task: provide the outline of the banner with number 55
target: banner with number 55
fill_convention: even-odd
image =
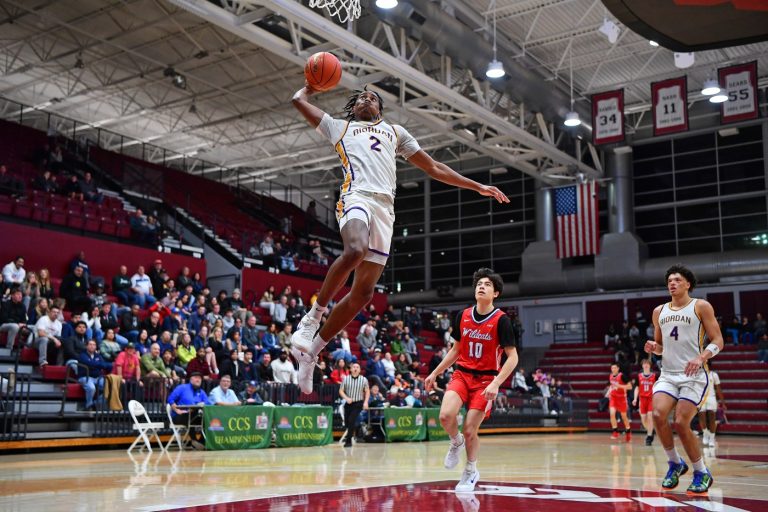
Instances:
[[[719,83],[729,100],[721,104],[721,123],[727,123],[758,118],[757,81],[757,61],[718,69]]]
[[[625,139],[624,126],[624,90],[610,91],[592,95],[592,108],[593,142],[596,145],[621,142]]]
[[[651,84],[654,136],[686,131],[688,130],[687,78],[685,76],[657,82]]]

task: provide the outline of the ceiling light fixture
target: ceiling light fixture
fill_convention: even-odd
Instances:
[[[690,67],[694,64],[695,60],[695,56],[693,52],[687,53],[674,52],[674,63],[677,68],[684,69]]]
[[[717,104],[722,103],[727,102],[729,98],[722,90],[709,98],[709,102]]]
[[[506,74],[502,63],[497,58],[497,47],[496,24],[495,0],[493,0],[490,7],[493,11],[493,60],[488,65],[486,72],[486,77],[493,79],[501,78]]]
[[[581,121],[578,113],[574,109],[573,86],[573,70],[572,55],[573,49],[571,45],[569,55],[570,63],[569,67],[570,81],[570,111],[566,115],[564,122],[564,125],[568,127],[575,127],[580,125]]]
[[[598,30],[601,33],[605,35],[611,44],[616,43],[620,34],[621,30],[614,22],[610,20],[606,16],[603,23]]]
[[[397,6],[399,1],[395,0],[376,0],[376,6],[382,9],[391,9]]]
[[[657,41],[653,40],[649,40],[649,45],[653,47],[659,47],[660,45]]]
[[[704,83],[701,93],[706,96],[711,96],[715,95],[721,91],[719,84],[716,80],[712,79],[707,79]]]

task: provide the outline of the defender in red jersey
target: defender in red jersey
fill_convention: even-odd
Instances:
[[[625,430],[624,432],[626,441],[631,441],[631,434],[630,423],[627,414],[628,405],[627,404],[626,392],[632,388],[632,384],[620,373],[618,364],[615,363],[611,365],[611,373],[609,377],[610,384],[609,399],[609,405],[610,419],[612,430],[612,439],[618,439],[619,435],[617,426],[616,411],[620,413]]]
[[[646,446],[651,446],[654,438],[654,427],[652,409],[652,404],[653,386],[656,381],[656,374],[651,372],[651,363],[648,359],[644,359],[641,363],[642,369],[642,373],[638,375],[636,380],[637,384],[634,390],[633,406],[637,406],[639,397],[639,410],[642,423],[647,432],[646,440],[645,442]]]
[[[453,327],[454,344],[444,359],[425,381],[426,389],[430,390],[439,375],[456,362],[456,367],[443,399],[440,412],[440,422],[450,437],[451,443],[444,464],[449,470],[458,464],[460,450],[466,446],[467,465],[456,488],[456,492],[472,492],[480,477],[476,466],[479,443],[477,433],[481,423],[488,416],[501,384],[506,381],[517,365],[518,357],[511,321],[507,315],[495,307],[493,301],[502,293],[503,283],[501,277],[490,269],[480,268],[473,276],[473,283],[477,305],[465,310],[459,314]],[[464,422],[463,435],[459,432],[457,416],[463,404],[467,406],[467,414]],[[501,366],[502,353],[506,353],[507,361]]]

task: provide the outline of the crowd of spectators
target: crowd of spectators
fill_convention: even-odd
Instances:
[[[260,258],[267,265],[284,270],[294,272],[298,270],[300,261],[305,261],[326,267],[333,261],[329,254],[322,246],[320,240],[309,238],[305,243],[291,236],[290,232],[285,233],[285,225],[290,231],[290,223],[284,223],[283,231],[276,233],[272,231],[268,231],[259,243],[251,245],[248,251],[248,255],[253,258]]]
[[[756,344],[768,333],[767,325],[762,313],[758,312],[755,316],[755,320],[751,322],[748,316],[744,315],[740,316],[733,316],[731,321],[724,325],[720,319],[721,329],[727,342],[737,345],[741,344],[745,345]]]

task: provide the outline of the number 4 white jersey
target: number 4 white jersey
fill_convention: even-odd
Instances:
[[[341,161],[344,177],[341,189],[342,194],[354,191],[363,191],[387,194],[394,197],[396,188],[396,157],[409,158],[420,149],[419,143],[400,125],[391,125],[381,120],[370,123],[335,119],[326,113],[317,128],[318,132],[331,142]]]
[[[677,310],[672,309],[670,302],[663,305],[658,320],[662,335],[663,350],[662,359],[662,371],[669,373],[684,373],[687,363],[699,355],[704,349],[703,345],[705,332],[703,325],[695,310],[696,299],[691,299],[687,305]]]

